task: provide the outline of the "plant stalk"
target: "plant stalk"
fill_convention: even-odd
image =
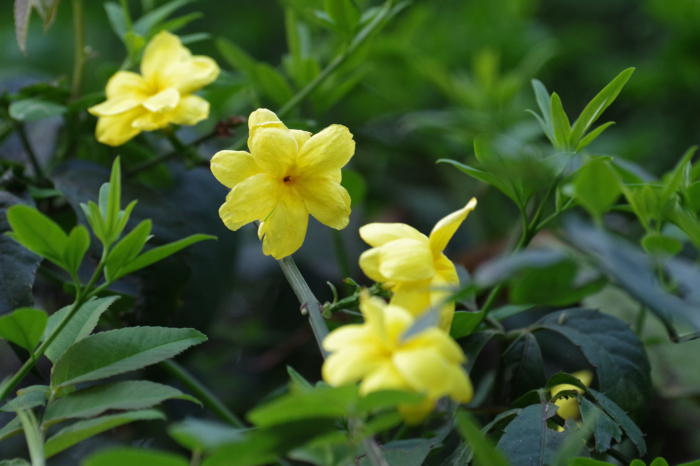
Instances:
[[[75,51],[71,95],[73,98],[77,98],[80,93],[82,82],[82,77],[85,65],[85,40],[84,17],[84,0],[72,0],[73,14],[74,43]]]

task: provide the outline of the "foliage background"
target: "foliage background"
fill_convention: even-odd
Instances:
[[[453,0],[417,1],[399,15],[362,55],[347,66],[362,74],[358,84],[324,114],[307,105],[297,116],[297,125],[320,129],[333,122],[348,126],[355,135],[358,150],[350,165],[366,180],[367,196],[354,206],[350,225],[342,234],[354,279],[368,283],[357,266],[357,257],[364,248],[356,228],[371,221],[401,221],[427,232],[438,219],[460,207],[474,194],[480,204],[445,252],[470,270],[502,251],[517,220],[517,212],[505,196],[435,161],[442,157],[464,160],[473,155],[473,137],[484,132],[500,131],[524,142],[542,143],[541,129],[524,108],[536,108],[529,80],[535,76],[560,95],[568,111],[575,113],[622,68],[637,67],[635,74],[605,117],[618,123],[592,144],[591,151],[635,161],[656,175],[670,169],[687,147],[697,142],[700,125],[700,1],[696,0]],[[192,326],[208,334],[210,341],[188,354],[185,364],[237,412],[242,413],[287,382],[286,365],[291,365],[311,380],[318,380],[321,360],[306,319],[297,312],[294,296],[272,258],[264,257],[252,226],[233,234],[222,225],[216,212],[226,193],[205,166],[186,170],[180,162],[171,162],[166,170],[151,170],[150,187],[124,187],[140,200],[140,217],[152,216],[157,242],[166,242],[195,232],[218,235],[220,241],[196,245],[189,252],[167,260],[140,283],[125,284],[124,293],[133,297],[136,309],[118,317],[132,324]],[[673,464],[700,456],[700,377],[699,342],[685,343],[683,349],[651,354],[658,390],[652,411],[643,427],[652,455],[664,456]],[[179,33],[205,32],[234,41],[257,59],[278,67],[287,50],[283,7],[273,0],[215,2],[204,0],[183,7],[182,12],[201,11],[204,15]],[[15,91],[25,84],[70,75],[73,57],[71,10],[65,1],[52,28],[43,35],[38,17],[30,25],[27,58],[16,48],[12,14],[0,15],[0,91]],[[31,140],[42,162],[53,166],[57,186],[73,204],[92,196],[107,176],[111,158],[120,152],[128,164],[130,154],[85,141],[77,157],[49,162],[60,118],[27,125]],[[186,141],[208,132],[219,118],[248,114],[254,107],[244,77],[221,56],[212,39],[190,45],[194,53],[213,56],[228,73],[207,91],[213,110],[209,121],[180,132]],[[85,72],[85,92],[99,91],[124,58],[123,45],[109,28],[102,2],[86,2],[87,42],[94,52]],[[305,245],[294,257],[321,301],[332,298],[326,279],[343,288],[330,230],[312,220]],[[45,273],[34,284],[39,306],[53,311],[70,302],[68,297],[55,290]],[[154,447],[177,448],[164,434],[134,431],[133,425],[115,433],[112,442],[138,437]],[[22,162],[26,158],[16,134],[0,143],[1,158]],[[314,26],[314,55],[326,58],[333,50],[327,33]],[[626,307],[621,297],[597,296],[597,302],[614,301],[602,310],[625,318]],[[6,346],[1,346],[0,375],[16,370],[17,361]],[[92,440],[53,463],[72,464],[100,441]],[[171,418],[199,415],[198,408],[173,401]],[[66,226],[77,221],[67,205],[48,205]],[[200,147],[199,154],[207,158],[233,141],[213,140]],[[477,381],[489,361],[489,351],[481,356],[472,376]],[[0,0],[0,11],[10,12],[12,0]],[[21,437],[2,448],[24,448]],[[619,229],[625,230],[625,218],[612,216]],[[154,368],[148,377],[165,380]],[[275,103],[262,99],[262,105],[275,109]],[[141,2],[132,1],[133,12],[141,9]],[[103,172],[87,161],[102,164]],[[165,151],[166,141],[156,141]]]

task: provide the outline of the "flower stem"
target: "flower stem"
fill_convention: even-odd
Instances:
[[[85,41],[84,18],[84,0],[72,0],[73,13],[74,45],[75,49],[74,64],[72,80],[72,90],[71,94],[74,99],[79,96],[82,82],[82,77],[85,64]]]
[[[32,147],[27,134],[24,124],[18,121],[15,126],[17,132],[20,138],[22,145],[33,168],[34,168],[35,176],[40,179],[45,180],[46,178],[41,167],[38,162],[37,156]]]
[[[302,313],[308,315],[310,323],[318,344],[320,350],[324,358],[328,357],[328,353],[323,347],[322,343],[329,332],[322,314],[322,307],[304,279],[291,256],[287,256],[277,261],[287,280],[294,291],[300,303],[301,307]]]
[[[243,421],[238,417],[220,400],[205,386],[197,380],[179,364],[172,360],[165,360],[158,365],[165,370],[183,385],[210,410],[225,422],[235,427],[242,428],[247,427]]]

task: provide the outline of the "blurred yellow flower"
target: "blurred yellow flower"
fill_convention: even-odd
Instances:
[[[108,82],[106,88],[106,101],[90,108],[88,112],[99,117],[96,129],[96,137],[101,143],[113,146],[124,144],[142,131],[151,131],[166,127],[170,124],[193,125],[207,118],[209,113],[209,102],[192,93],[214,81],[220,72],[219,67],[213,59],[205,56],[192,56],[190,51],[182,45],[178,37],[166,31],[162,31],[153,38],[145,48],[141,66],[141,74],[127,71],[118,71]]]
[[[244,225],[257,220],[261,222],[258,231],[259,238],[263,240],[263,253],[279,259],[292,254],[300,248],[305,238],[309,213],[326,226],[339,230],[348,226],[351,200],[345,188],[340,185],[342,169],[354,154],[355,146],[352,135],[346,127],[339,125],[331,125],[315,135],[305,131],[288,129],[272,111],[265,109],[258,109],[250,115],[248,122],[250,130],[248,142],[250,153],[243,151],[220,151],[212,158],[210,166],[215,178],[232,190],[218,212],[227,227],[235,231]]]
[[[432,307],[443,303],[451,294],[450,289],[459,285],[459,280],[454,264],[442,253],[447,244],[466,217],[477,205],[476,199],[472,198],[464,208],[449,215],[438,222],[433,229],[429,238],[408,225],[398,223],[392,224],[373,223],[360,227],[360,236],[373,248],[366,251],[360,256],[360,267],[369,278],[380,283],[393,292],[391,303],[405,308],[416,317]],[[455,308],[454,302],[443,305],[440,314],[440,328],[449,331]]]
[[[420,423],[434,408],[436,400],[448,396],[461,403],[468,403],[473,398],[473,388],[466,372],[460,364],[467,360],[462,350],[446,332],[435,327],[428,328],[404,339],[403,335],[415,322],[413,315],[399,306],[387,304],[381,299],[363,294],[360,307],[365,320],[364,324],[346,325],[335,330],[326,337],[323,343],[324,348],[332,353],[325,362],[322,368],[323,379],[330,385],[335,386],[362,381],[359,391],[361,395],[382,390],[401,390],[421,393],[425,395],[424,403],[417,405],[399,406],[399,410],[408,423]]]
[[[581,417],[580,409],[578,399],[569,397],[571,398],[561,398],[555,401],[555,405],[559,407],[557,414],[565,420],[569,418],[576,420],[580,419]],[[587,370],[575,372],[572,375],[581,381],[586,387],[590,386],[593,379],[593,375],[591,371]],[[572,390],[583,394],[583,390],[573,385],[565,384],[561,384],[551,388],[551,393],[552,397],[558,393],[565,390]]]

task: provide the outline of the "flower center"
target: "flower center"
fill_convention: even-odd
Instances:
[[[291,177],[288,175],[289,176],[285,176],[283,180],[286,183],[290,181]]]

